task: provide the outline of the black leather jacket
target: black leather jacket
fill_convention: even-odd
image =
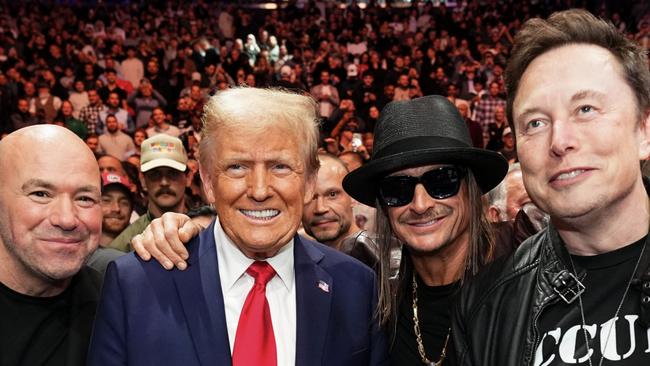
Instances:
[[[576,281],[568,275],[568,269],[565,263],[569,263],[568,252],[555,229],[550,225],[522,243],[512,256],[495,262],[470,281],[462,288],[459,300],[452,316],[452,333],[458,365],[495,366],[515,366],[533,365],[534,355],[540,336],[537,322],[541,313],[562,300],[560,293],[569,298],[572,294],[566,289],[576,289]],[[633,287],[641,292],[641,320],[648,324],[650,319],[650,273],[648,266],[650,255],[647,248],[634,278]],[[585,273],[584,269],[576,268],[579,280],[584,279]],[[638,296],[639,291],[632,292]],[[647,239],[645,245],[649,245]]]
[[[377,272],[379,257],[379,248],[374,239],[370,237],[366,231],[362,230],[351,235],[344,239],[341,243],[340,251],[357,259]]]

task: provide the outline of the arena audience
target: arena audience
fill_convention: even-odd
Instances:
[[[501,152],[512,162],[518,161],[511,134],[506,128],[503,72],[515,34],[525,19],[585,4],[574,0],[561,2],[491,2],[467,1],[450,8],[425,2],[402,8],[362,2],[344,6],[336,2],[295,2],[272,11],[249,4],[215,4],[203,1],[139,7],[123,3],[108,2],[89,6],[83,3],[35,3],[11,2],[0,8],[0,105],[4,113],[0,118],[1,134],[34,124],[55,123],[68,127],[87,142],[93,151],[113,155],[118,159],[138,164],[142,140],[162,132],[180,138],[191,159],[200,138],[201,116],[206,97],[220,90],[238,85],[263,87],[276,86],[303,92],[309,91],[318,103],[322,132],[321,149],[340,156],[353,169],[371,158],[374,126],[382,107],[392,100],[407,100],[428,94],[442,94],[457,106],[468,125],[474,145]],[[587,10],[612,21],[622,31],[648,49],[650,42],[650,17],[647,3],[636,1],[626,5],[610,2]],[[361,136],[362,144],[351,142]]]

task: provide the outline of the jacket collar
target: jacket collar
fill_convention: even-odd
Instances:
[[[224,365],[231,364],[231,355],[226,324],[224,304],[218,269],[218,261],[214,236],[214,221],[188,244],[189,257],[187,270],[181,271],[173,270],[173,277],[185,317],[188,323],[195,350],[202,365]]]
[[[537,283],[542,292],[537,294],[538,298],[536,302],[541,308],[548,303],[558,300],[560,296],[553,290],[553,280],[564,270],[574,273],[570,265],[569,252],[555,227],[550,222],[544,234],[548,237],[543,241],[548,242],[552,245],[542,245],[540,260],[540,270],[538,274]],[[640,322],[650,328],[650,230],[646,235],[644,255],[640,260],[639,265],[631,283],[631,287],[638,289],[641,293],[641,307]],[[583,281],[586,276],[586,270],[575,264],[576,276],[579,281]],[[650,180],[644,176],[644,184],[650,196]]]
[[[319,264],[325,255],[312,244],[296,235],[295,239],[294,258],[296,289],[296,307],[297,311],[296,318],[297,322],[296,337],[296,365],[312,365],[314,360],[322,360],[329,323],[329,317],[332,297],[336,287],[331,276]]]
[[[202,364],[209,365],[231,364],[231,355],[226,324],[222,289],[220,282],[216,249],[214,238],[214,222],[188,244],[189,255],[188,268],[184,271],[173,271],[173,277],[181,304],[190,329],[197,354]],[[296,332],[296,366],[307,366],[313,364],[313,360],[322,360],[328,327],[332,295],[336,289],[331,276],[319,265],[325,255],[314,245],[297,235],[294,238],[294,261],[296,288],[297,327]]]

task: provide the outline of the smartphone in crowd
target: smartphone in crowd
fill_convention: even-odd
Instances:
[[[353,136],[351,141],[352,151],[356,152],[358,149],[362,144],[362,138],[361,133],[353,133]]]

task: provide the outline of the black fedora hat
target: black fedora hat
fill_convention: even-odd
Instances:
[[[407,168],[437,163],[461,165],[470,168],[482,192],[486,193],[497,185],[507,175],[508,163],[502,155],[495,152],[473,147],[469,133],[465,122],[454,105],[443,96],[433,95],[406,101],[395,101],[388,104],[381,112],[375,131],[373,153],[370,162],[350,173],[342,180],[345,191],[358,201],[369,206],[375,206],[379,180],[390,173]]]

